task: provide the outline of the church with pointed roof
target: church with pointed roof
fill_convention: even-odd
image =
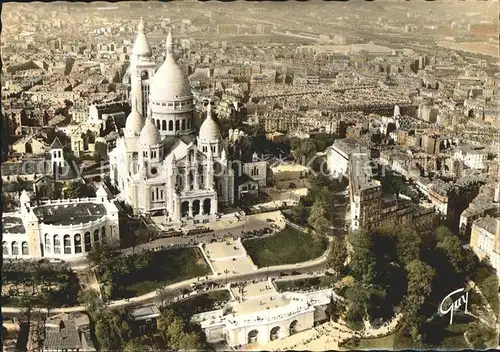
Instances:
[[[116,148],[109,153],[111,183],[120,191],[118,198],[130,205],[136,214],[164,215],[168,222],[177,223],[188,220],[209,221],[216,221],[219,205],[231,206],[234,202],[234,172],[230,166],[226,152],[222,145],[222,139],[219,128],[212,116],[211,103],[207,104],[207,116],[200,128],[198,136],[195,135],[194,115],[195,109],[190,83],[175,59],[174,52],[174,42],[171,31],[167,36],[165,61],[155,73],[151,47],[145,34],[144,25],[141,19],[131,58],[131,95],[132,111],[127,118],[123,136],[117,141]]]

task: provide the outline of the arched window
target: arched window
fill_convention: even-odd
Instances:
[[[45,234],[44,238],[45,248],[45,252],[50,254],[51,252],[51,243],[49,234]]]
[[[158,118],[156,121],[156,125],[159,130],[160,130],[160,121]]]
[[[191,127],[190,119],[187,119],[187,123],[186,126],[187,124],[187,129],[190,129]]]
[[[175,120],[175,131],[179,131],[180,123],[178,119],[176,122]]]
[[[2,243],[3,251],[3,255],[9,255],[9,249],[8,245],[6,241],[3,241]]]
[[[84,235],[84,248],[85,252],[87,252],[91,251],[92,246],[91,245],[91,237],[90,232],[86,232]]]
[[[74,244],[75,252],[76,254],[81,253],[82,253],[82,246],[81,235],[79,234],[75,234],[74,237]]]
[[[64,236],[64,254],[70,254],[72,253],[71,248],[71,240],[69,235],[67,234],[65,235]]]
[[[59,235],[54,235],[53,240],[54,254],[61,254],[61,250],[60,246],[61,246]]]
[[[184,119],[183,118],[181,127],[182,131],[186,130],[186,120]]]
[[[155,199],[155,193],[153,190],[151,193],[151,200],[154,201]]]
[[[19,247],[17,242],[15,241],[11,243],[11,250],[12,256],[20,255],[19,254]]]
[[[141,76],[141,80],[147,80],[149,77],[149,73],[145,70],[146,71],[142,71]]]
[[[171,119],[168,124],[169,127],[168,128],[169,131],[173,131],[173,122]]]
[[[165,120],[162,121],[162,126],[161,130],[166,131],[167,129],[167,121]]]
[[[28,243],[25,241],[23,241],[21,247],[22,251],[22,255],[27,255],[29,254]]]
[[[106,235],[106,228],[104,227],[102,227],[101,232],[101,238],[103,242],[104,242]]]
[[[94,237],[93,235],[94,243],[98,242],[96,243],[98,243],[100,239],[99,236],[99,231],[97,228],[94,232]]]

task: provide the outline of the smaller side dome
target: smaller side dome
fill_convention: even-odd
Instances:
[[[212,117],[211,112],[211,102],[207,106],[207,116],[205,120],[202,124],[200,128],[199,137],[200,140],[209,141],[214,141],[221,140],[221,136],[219,127],[215,121]]]
[[[131,112],[128,116],[126,120],[125,129],[126,134],[132,136],[136,136],[140,134],[144,126],[144,121],[141,115],[137,109],[137,104],[135,104],[135,108],[133,108]]]
[[[140,138],[139,141],[141,145],[152,146],[157,145],[161,143],[161,137],[160,133],[158,129],[151,118],[148,118],[140,134]]]

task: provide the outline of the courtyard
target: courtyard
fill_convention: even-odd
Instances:
[[[224,274],[239,274],[253,272],[255,269],[252,263],[249,259],[240,241],[233,239],[220,240],[222,241],[206,244],[205,243],[203,250],[209,261],[214,273],[219,275]]]

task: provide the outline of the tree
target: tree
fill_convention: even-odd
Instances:
[[[302,198],[301,198],[297,205],[292,208],[292,213],[293,221],[301,225],[303,225],[307,223],[307,210],[303,202]]]
[[[320,200],[316,200],[311,208],[310,213],[308,219],[308,223],[315,231],[317,235],[323,235],[328,230],[329,224],[325,216],[326,214],[326,210],[328,206],[324,201]]]
[[[110,247],[106,245],[102,245],[96,244],[98,245],[93,246],[91,250],[87,254],[87,259],[94,265],[98,265],[103,267],[107,267],[111,263],[113,262],[117,255],[117,253]]]
[[[407,227],[399,229],[398,234],[396,237],[396,245],[397,255],[400,263],[405,266],[414,260],[418,260],[420,253],[420,249],[421,241],[420,237],[416,231]]]
[[[360,283],[356,283],[355,285],[347,289],[346,292],[347,309],[346,318],[350,323],[361,322],[365,318],[367,313],[368,299],[367,291]]]
[[[467,338],[471,344],[474,349],[484,349],[489,347],[488,342],[492,340],[495,336],[495,331],[488,327],[478,322],[472,322],[467,328],[466,332]]]
[[[453,236],[452,232],[446,227],[444,226],[439,226],[436,230],[436,239],[439,243],[440,242],[445,238],[451,236]]]
[[[373,283],[376,276],[376,258],[373,252],[373,242],[371,234],[367,231],[362,230],[349,234],[348,239],[352,247],[353,251],[351,255],[351,260],[350,264],[352,269],[352,273],[355,278],[366,285],[370,285]]]
[[[3,193],[2,196],[2,204],[4,212],[11,212],[15,211],[16,207],[17,207],[16,203],[11,195],[7,193]]]
[[[426,299],[428,298],[432,291],[432,285],[435,275],[434,269],[427,264],[419,260],[415,260],[410,263],[406,267],[408,274],[408,291],[404,305],[404,309],[403,328],[408,332],[415,342],[421,343],[425,337],[422,330],[423,325],[425,322],[425,317],[420,313]]]
[[[188,333],[184,333],[181,338],[179,344],[179,348],[185,350],[202,350],[204,346],[203,342],[200,340],[200,336],[195,332],[192,332]]]
[[[167,327],[164,335],[165,337],[165,341],[166,345],[175,350],[182,349],[182,339],[184,335],[184,323],[181,318],[175,316],[172,320]]]
[[[457,236],[452,235],[450,236],[446,236],[439,241],[435,249],[441,250],[446,256],[449,262],[453,268],[456,273],[462,273],[465,267],[465,257],[461,243]]]
[[[102,350],[122,350],[122,343],[130,339],[131,333],[130,329],[126,321],[124,312],[115,310],[103,310],[92,318],[95,320],[95,335],[98,340]]]
[[[308,164],[311,158],[315,156],[317,151],[315,143],[311,139],[306,139],[299,142],[292,146],[292,154],[296,161],[302,162],[304,165]]]
[[[74,182],[70,182],[70,183],[66,189],[66,197],[71,199],[82,198],[91,197],[95,197],[95,191],[89,186],[83,183],[76,181],[72,181]]]
[[[341,316],[345,308],[343,302],[339,300],[335,299],[332,295],[330,302],[327,307],[327,312],[329,316],[331,321],[338,321],[338,320]]]
[[[139,339],[134,339],[129,341],[124,344],[124,351],[127,352],[143,352],[144,350],[144,346]]]
[[[328,267],[334,269],[335,273],[339,274],[343,271],[345,262],[348,257],[346,244],[344,239],[338,239],[333,242],[332,248],[328,256]]]
[[[78,293],[78,302],[86,307],[89,313],[93,317],[95,317],[102,313],[104,309],[104,304],[98,292],[94,289],[87,289]]]

